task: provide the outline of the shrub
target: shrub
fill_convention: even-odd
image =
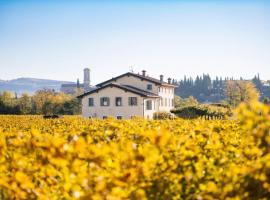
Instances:
[[[174,117],[175,117],[172,113],[163,111],[161,112],[155,112],[153,118],[157,120],[164,119],[174,119]]]

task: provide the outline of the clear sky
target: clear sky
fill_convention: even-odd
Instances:
[[[152,0],[140,1],[82,1],[78,0],[54,1],[26,1],[0,0],[0,79],[11,79],[21,77],[31,77],[75,81],[78,76],[82,81],[83,69],[88,66],[91,70],[92,85],[130,70],[131,65],[136,72],[145,69],[149,75],[158,76],[163,73],[167,79],[168,76],[179,79],[185,75],[193,77],[198,74],[207,73],[211,75],[251,78],[258,72],[263,79],[270,79],[270,1],[186,1],[156,1]]]

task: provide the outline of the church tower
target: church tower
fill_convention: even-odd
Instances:
[[[90,86],[90,69],[89,68],[85,68],[84,71],[84,90],[85,92],[89,90]]]

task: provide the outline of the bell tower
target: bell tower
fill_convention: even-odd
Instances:
[[[84,71],[84,91],[85,91],[89,90],[90,86],[90,69],[89,68],[85,68]]]

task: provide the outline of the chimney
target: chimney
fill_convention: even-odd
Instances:
[[[142,75],[145,76],[146,76],[146,70],[142,70]]]
[[[163,77],[165,76],[161,75],[160,76],[160,82],[163,82]]]
[[[171,78],[168,78],[168,84],[171,84]]]

